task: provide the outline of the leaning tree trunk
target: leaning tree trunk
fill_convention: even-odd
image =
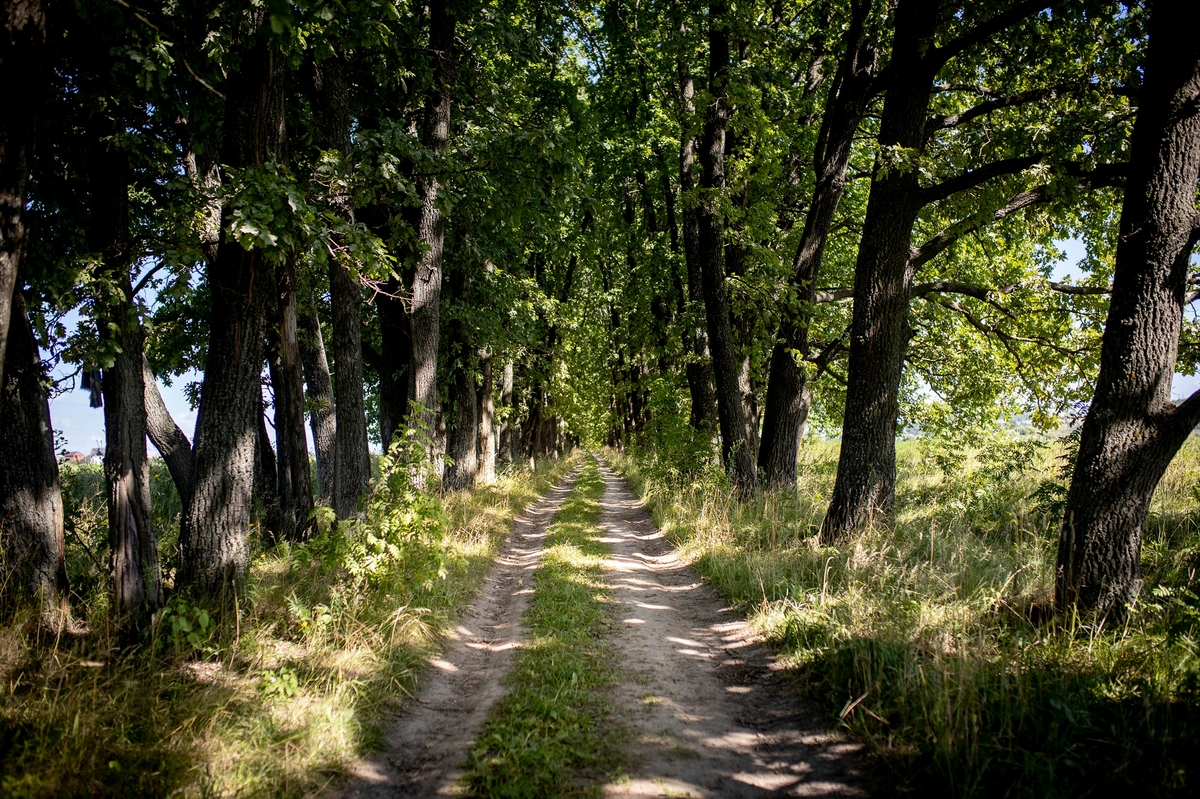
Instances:
[[[805,369],[797,359],[808,356],[813,303],[825,245],[846,185],[846,174],[853,141],[871,96],[876,53],[864,30],[871,3],[855,4],[851,24],[845,39],[845,49],[827,99],[814,160],[816,181],[793,267],[789,288],[796,293],[801,305],[795,310],[785,307],[771,358],[758,465],[769,488],[795,489],[798,451],[812,401],[812,392]]]
[[[729,66],[729,37],[726,4],[714,1],[709,7],[710,89],[712,97],[705,124],[701,155],[702,167],[701,188],[709,195],[699,209],[699,258],[701,265],[704,301],[715,380],[723,461],[737,491],[748,494],[758,486],[753,443],[748,440],[743,397],[738,386],[738,366],[733,343],[728,297],[725,286],[723,228],[718,197],[725,187],[724,149],[726,128],[730,114],[726,89]]]
[[[314,311],[304,311],[300,317],[301,330],[298,338],[306,386],[306,394],[310,417],[310,426],[316,451],[319,499],[321,504],[332,505],[335,483],[335,440],[336,423],[333,390],[319,319]]]
[[[46,94],[45,46],[46,38],[45,16],[40,0],[3,0],[0,4],[0,86],[4,86],[4,111],[0,115],[0,386],[3,380],[7,341],[17,274],[25,233],[22,217],[26,203],[26,189],[33,152],[37,113]]]
[[[908,269],[913,226],[921,207],[918,170],[877,169],[871,185],[856,266],[846,402],[838,470],[831,502],[820,532],[826,542],[870,522],[873,518],[891,514],[896,476],[895,439],[898,414],[898,390],[908,335]],[[910,0],[898,6],[891,64],[895,76],[884,103],[878,139],[882,149],[893,146],[921,152],[934,78],[922,56],[931,45],[938,19],[936,0]]]
[[[422,249],[410,288],[413,389],[413,399],[421,408],[415,420],[433,439],[438,415],[437,375],[444,233],[444,218],[439,204],[440,180],[435,169],[417,180],[417,190],[422,202],[417,232]],[[435,163],[440,161],[448,148],[451,106],[451,84],[454,54],[453,48],[456,20],[452,0],[434,0],[429,4],[430,22],[430,52],[433,60],[434,84],[426,100],[422,144],[433,153]],[[441,460],[434,450],[429,454],[440,474]]]
[[[190,441],[175,422],[165,405],[148,361],[143,355],[142,366],[147,435],[158,451],[168,470],[176,487],[182,507],[186,509],[190,504],[194,487],[194,456]]]
[[[493,379],[493,356],[489,350],[483,349],[478,352],[481,372],[481,385],[479,391],[479,457],[478,482],[486,486],[496,481],[496,440],[494,418]]]
[[[176,585],[201,593],[215,594],[242,584],[247,565],[246,533],[251,520],[256,432],[261,411],[260,371],[263,362],[264,312],[271,299],[270,271],[260,250],[247,250],[228,237],[222,240],[209,274],[211,305],[206,365],[199,406],[194,451],[194,495],[183,515],[180,537],[181,555]],[[279,160],[283,145],[286,63],[269,39],[269,29],[260,28],[241,50],[239,68],[227,78],[223,160],[228,166],[245,167]],[[232,208],[223,210],[222,230],[228,226]]]
[[[149,469],[146,444],[147,426],[143,365],[144,333],[134,302],[130,280],[129,204],[128,199],[129,172],[126,155],[99,147],[92,157],[90,248],[101,255],[108,294],[98,299],[97,324],[102,345],[113,354],[113,363],[103,371],[105,439],[104,471],[106,486],[112,585],[112,611],[121,626],[130,625],[159,608],[163,602],[158,545],[152,525]]]
[[[8,333],[9,358],[0,391],[0,541],[3,545],[4,568],[0,583],[6,602],[36,601],[43,625],[56,633],[71,625],[67,601],[68,581],[65,565],[63,513],[60,482],[41,360],[22,296],[15,292]]]
[[[360,288],[351,275],[347,265],[330,258],[329,274],[333,335],[336,428],[334,508],[338,518],[345,519],[357,513],[359,500],[370,479],[370,461],[366,422],[362,354],[362,297]],[[318,63],[315,72],[314,108],[317,119],[317,145],[325,149],[334,149],[348,158],[351,151],[351,130],[350,85],[344,60],[338,55]],[[349,194],[339,194],[331,199],[335,212],[348,222],[354,222],[354,211]]]
[[[1112,296],[1102,342],[1100,371],[1095,394],[1084,423],[1060,536],[1056,574],[1056,604],[1061,610],[1075,606],[1115,618],[1123,617],[1141,589],[1140,562],[1141,536],[1152,496],[1166,468],[1200,418],[1200,391],[1177,407],[1170,399],[1191,257],[1200,233],[1195,200],[1200,167],[1200,42],[1184,5],[1158,1],[1151,8],[1149,51],[1131,143],[1130,175],[1124,197],[1116,255]]]

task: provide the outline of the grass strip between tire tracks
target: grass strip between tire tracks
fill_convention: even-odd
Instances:
[[[610,637],[612,623],[602,563],[608,549],[600,540],[598,522],[604,486],[596,461],[589,458],[570,496],[548,530],[542,566],[534,579],[535,591],[526,619],[529,638],[507,680],[509,692],[495,707],[470,757],[464,782],[474,795],[496,797],[595,795],[595,780],[610,775],[620,767],[619,734],[613,734],[612,707],[606,690],[616,682]]]

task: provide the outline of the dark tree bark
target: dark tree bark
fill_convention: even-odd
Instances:
[[[22,216],[26,203],[26,189],[33,152],[37,117],[46,89],[47,75],[44,68],[46,35],[45,16],[40,0],[0,0],[0,86],[4,86],[4,111],[0,115],[0,386],[3,382],[8,334],[17,274],[25,233]]]
[[[717,196],[725,189],[725,135],[730,113],[726,91],[729,66],[729,37],[726,4],[714,1],[709,7],[709,83],[711,97],[706,119],[701,154],[702,170],[701,187],[708,195],[699,210],[699,248],[709,343],[713,363],[723,460],[737,492],[750,493],[758,486],[753,442],[748,440],[743,397],[738,385],[738,364],[733,342],[729,305],[725,283],[723,229]]]
[[[514,421],[516,417],[514,402],[514,369],[512,360],[506,360],[502,371],[500,395],[500,404],[504,412],[499,431],[497,460],[502,465],[511,465],[515,459],[515,442],[517,438],[514,434]]]
[[[495,482],[497,453],[494,418],[493,379],[493,357],[489,349],[483,349],[478,353],[481,372],[481,385],[479,391],[479,459],[478,482],[485,485]]]
[[[437,378],[444,229],[444,219],[439,203],[441,179],[435,171],[418,178],[417,187],[421,208],[417,231],[422,250],[410,287],[413,399],[423,409],[415,421],[433,435],[439,413]],[[438,162],[448,148],[451,107],[451,87],[454,57],[453,47],[456,22],[453,0],[434,0],[429,4],[430,22],[430,38],[429,47],[433,65],[434,83],[426,99],[422,142]],[[435,451],[429,454],[437,466],[442,462]]]
[[[261,417],[261,391],[259,377],[263,361],[264,313],[271,300],[271,276],[260,251],[243,249],[235,240],[222,239],[208,277],[212,298],[206,366],[201,392],[194,449],[194,495],[184,512],[180,532],[181,556],[176,585],[211,595],[242,584],[248,557],[246,538],[252,504],[256,428]],[[279,160],[284,140],[283,103],[287,65],[269,38],[269,29],[260,29],[240,49],[239,67],[226,81],[223,163],[238,168]],[[223,228],[232,209],[223,210]]]
[[[144,333],[134,302],[130,280],[131,257],[129,235],[129,172],[126,155],[100,145],[92,158],[89,247],[100,255],[109,293],[98,300],[97,322],[102,346],[113,353],[113,363],[104,369],[102,383],[105,429],[104,470],[106,485],[114,617],[121,626],[132,625],[161,606],[163,599],[158,547],[152,525],[149,473],[146,444],[147,426],[143,369]]]
[[[851,22],[844,39],[844,51],[828,95],[814,157],[815,185],[793,266],[789,287],[799,302],[799,308],[784,308],[771,358],[758,465],[768,488],[794,489],[797,457],[813,395],[804,368],[796,358],[808,357],[811,314],[825,244],[846,185],[846,174],[852,143],[871,96],[876,53],[873,43],[866,38],[865,25],[872,3],[868,0],[853,5]]]
[[[265,401],[260,406],[255,440],[254,461],[253,494],[263,515],[259,520],[261,528],[265,532],[264,539],[271,543],[278,542],[282,536],[282,529],[279,493],[278,489],[279,465],[271,443],[267,427]]]
[[[290,256],[276,266],[278,306],[278,333],[275,343],[276,363],[271,373],[274,394],[276,441],[279,462],[278,481],[281,535],[288,540],[305,540],[311,532],[313,503],[310,467],[304,424],[304,382],[298,341],[297,308],[297,265],[294,257]]]
[[[687,273],[687,317],[700,321],[683,325],[684,347],[689,356],[685,368],[691,400],[690,424],[699,433],[711,436],[717,428],[716,398],[713,388],[713,373],[708,351],[707,331],[704,322],[704,296],[699,237],[699,207],[694,203],[685,201],[682,211],[681,237]],[[695,189],[695,138],[691,130],[692,121],[695,117],[694,96],[694,82],[691,74],[682,63],[679,69],[683,119],[680,150],[680,191],[686,197]]]
[[[467,322],[460,317],[450,321],[447,339],[449,358],[455,363],[451,368],[449,400],[451,408],[447,428],[447,453],[451,459],[444,476],[444,487],[450,490],[463,490],[474,488],[478,473],[479,418],[477,400],[477,388],[474,377],[476,366],[475,352]],[[461,267],[453,271],[450,283],[454,298],[468,306],[472,295],[470,278]]]
[[[309,407],[310,423],[316,454],[318,488],[321,504],[332,504],[334,494],[335,478],[336,417],[334,411],[333,389],[319,320],[315,312],[302,312],[300,320],[301,328],[298,341],[306,386],[307,403]]]
[[[399,281],[389,280],[384,284],[384,292],[377,296],[376,303],[381,335],[379,407],[381,441],[388,447],[408,415],[412,391],[412,340],[409,315],[403,300],[399,295],[404,289]]]
[[[348,518],[357,513],[359,500],[370,479],[370,465],[363,386],[361,290],[345,265],[330,259],[329,274],[333,329],[336,428],[334,508],[338,518]],[[345,62],[339,55],[318,63],[315,69],[313,102],[318,125],[317,145],[325,149],[334,149],[349,157],[351,146],[350,83]],[[349,195],[333,197],[334,210],[346,221],[354,222],[354,210]]]
[[[921,208],[918,170],[877,170],[871,186],[855,272],[855,289],[844,427],[835,487],[820,535],[827,541],[869,522],[873,517],[891,513],[895,482],[895,430],[898,412],[898,393],[904,352],[908,339],[908,269],[913,225]],[[924,151],[925,127],[936,68],[921,56],[932,47],[940,16],[937,0],[902,0],[897,7],[890,69],[895,77],[885,96],[879,136],[880,147],[894,146]]]
[[[830,541],[877,518],[891,515],[896,481],[895,444],[899,388],[906,348],[912,333],[908,321],[910,285],[918,264],[912,256],[912,228],[923,206],[994,176],[1020,171],[1037,160],[1032,157],[998,162],[943,185],[945,193],[921,189],[917,169],[877,168],[872,181],[857,259],[843,435],[834,490],[821,530],[822,540]],[[986,40],[1044,7],[1042,0],[1021,0],[938,48],[935,35],[947,11],[935,0],[899,0],[894,17],[894,35],[878,141],[882,148],[897,147],[921,154],[927,141],[925,133],[934,80],[941,67],[963,50]]]
[[[69,586],[65,566],[63,515],[59,471],[54,451],[53,434],[40,356],[20,292],[14,293],[8,333],[9,362],[0,389],[0,539],[3,543],[4,573],[0,578],[6,602],[37,602],[42,624],[56,633],[71,626],[67,594]]]
[[[1120,619],[1141,590],[1140,551],[1142,532],[1153,493],[1165,470],[1200,418],[1200,391],[1176,407],[1170,397],[1186,294],[1190,258],[1200,233],[1195,199],[1200,172],[1200,40],[1196,37],[1190,13],[1182,3],[1158,2],[1151,4],[1149,49],[1131,145],[1130,174],[1123,202],[1110,307],[1102,341],[1100,371],[1093,400],[1085,418],[1059,540],[1055,601],[1060,610],[1074,606]]]
[[[147,435],[158,451],[167,466],[180,498],[182,509],[189,506],[194,488],[194,457],[191,445],[187,437],[174,421],[164,403],[158,388],[156,379],[147,360],[142,356],[142,366]]]

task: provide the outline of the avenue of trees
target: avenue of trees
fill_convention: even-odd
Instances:
[[[246,573],[250,524],[260,508],[267,543],[310,537],[318,504],[351,519],[371,478],[370,446],[418,435],[444,490],[468,489],[510,463],[553,457],[578,443],[658,449],[687,469],[717,459],[735,493],[794,489],[806,429],[842,436],[836,482],[820,535],[828,543],[890,516],[895,493],[897,432],[912,425],[962,436],[1022,412],[1047,431],[1081,415],[1080,443],[1061,526],[1055,604],[1119,616],[1140,591],[1140,536],[1157,482],[1200,418],[1200,396],[1171,401],[1173,374],[1193,371],[1200,355],[1189,308],[1200,293],[1190,260],[1200,234],[1200,45],[1184,3],[1021,0],[963,4],[938,0],[610,0],[589,6],[543,0],[315,1],[1,0],[0,86],[0,497],[5,602],[38,602],[46,625],[69,628],[61,493],[50,394],[97,380],[103,404],[113,614],[130,628],[163,604],[166,588],[212,596],[237,590]],[[148,440],[167,465],[183,506],[177,558],[161,563],[150,511]],[[165,408],[157,385],[198,371],[196,430],[182,431]],[[1072,238],[1088,247],[1081,277],[1055,280],[1055,251]],[[75,375],[55,386],[46,375],[59,362]]]

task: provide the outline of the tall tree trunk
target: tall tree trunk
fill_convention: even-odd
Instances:
[[[844,51],[828,95],[814,158],[816,182],[795,258],[789,288],[801,302],[795,311],[785,306],[771,360],[758,465],[769,488],[794,489],[798,451],[813,397],[804,368],[796,359],[808,356],[812,309],[824,248],[846,185],[846,175],[852,144],[871,97],[876,54],[873,43],[866,39],[865,26],[872,2],[854,3],[851,24],[844,39]]]
[[[699,253],[710,349],[713,362],[723,461],[737,491],[748,494],[758,487],[754,447],[748,439],[743,400],[738,384],[738,367],[732,336],[729,304],[725,285],[723,229],[719,196],[725,188],[724,150],[726,129],[730,113],[726,92],[729,66],[729,36],[726,3],[713,1],[709,7],[709,80],[711,98],[705,124],[701,152],[702,170],[701,187],[708,195],[699,210]]]
[[[282,536],[290,540],[305,540],[310,533],[313,504],[309,458],[304,425],[304,385],[298,338],[297,295],[298,270],[295,258],[290,256],[276,266],[278,294],[278,335],[276,343],[277,364],[272,373],[275,409],[276,444],[279,455],[279,487]]]
[[[874,516],[891,514],[896,477],[895,446],[899,386],[905,349],[911,334],[908,325],[908,269],[913,226],[921,207],[917,169],[877,169],[871,186],[856,265],[847,392],[840,457],[831,503],[821,528],[821,537],[828,541],[869,522]],[[884,101],[879,138],[880,148],[897,147],[919,152],[924,149],[924,133],[935,72],[921,56],[932,46],[939,16],[937,0],[901,0],[896,12],[891,65],[895,77]]]
[[[501,379],[500,403],[503,415],[500,425],[498,453],[498,460],[501,465],[510,465],[516,460],[514,428],[516,416],[516,410],[514,404],[514,367],[511,359],[505,361]]]
[[[682,238],[684,258],[687,270],[687,313],[683,318],[692,320],[683,326],[684,348],[688,356],[685,368],[691,400],[690,424],[696,431],[711,436],[717,427],[716,397],[713,388],[713,373],[708,351],[707,331],[704,322],[704,297],[699,236],[699,206],[691,201],[682,203]],[[684,120],[681,126],[680,165],[680,191],[688,199],[695,188],[695,137],[692,131],[692,121],[695,117],[693,76],[681,62],[679,71]]]
[[[478,475],[479,418],[477,400],[477,389],[474,377],[476,366],[475,348],[472,344],[467,322],[460,316],[450,321],[448,334],[449,358],[454,364],[451,368],[450,389],[450,414],[447,420],[447,453],[451,459],[444,476],[444,486],[450,490],[463,490],[473,488]],[[471,301],[472,289],[470,277],[461,266],[453,272],[450,281],[453,295],[465,311]]]
[[[335,479],[336,422],[333,391],[320,322],[315,312],[306,311],[301,314],[300,322],[301,328],[298,340],[306,387],[307,403],[309,407],[310,423],[315,449],[320,503],[329,505],[333,502]]]
[[[1131,144],[1130,175],[1123,202],[1110,306],[1102,342],[1100,370],[1092,403],[1085,418],[1059,540],[1055,604],[1064,609],[1075,605],[1120,619],[1141,590],[1140,551],[1142,532],[1153,493],[1168,465],[1200,419],[1200,391],[1176,407],[1170,397],[1187,288],[1190,258],[1200,235],[1195,198],[1200,168],[1200,44],[1185,5],[1159,1],[1151,5],[1149,50]]]
[[[263,538],[269,542],[281,541],[282,531],[279,489],[279,465],[267,429],[265,401],[260,406],[255,440],[254,487],[254,495],[263,514],[259,521],[261,530],[265,531]]]
[[[9,601],[37,601],[42,624],[56,632],[71,625],[67,594],[69,586],[65,565],[61,489],[41,360],[20,291],[14,293],[8,333],[9,361],[0,390],[0,539],[3,543],[4,573],[0,581]]]
[[[338,518],[347,518],[357,513],[359,500],[370,479],[370,460],[366,422],[362,354],[362,297],[360,288],[345,265],[330,258],[329,275],[333,330],[336,429],[334,508]],[[348,158],[351,148],[351,131],[350,84],[347,65],[341,56],[335,56],[316,64],[314,83],[314,109],[317,117],[318,147],[334,149]],[[354,210],[348,193],[333,197],[334,210],[348,222],[354,222]]]
[[[481,372],[481,384],[479,392],[479,459],[478,482],[486,486],[496,481],[496,440],[494,418],[493,383],[493,357],[489,349],[482,349],[479,353]]]
[[[200,593],[214,594],[242,584],[247,564],[246,532],[249,527],[252,503],[256,430],[261,413],[260,371],[263,362],[264,312],[271,298],[271,276],[260,251],[243,249],[235,240],[223,238],[208,277],[212,298],[205,375],[201,390],[194,450],[194,495],[183,515],[180,537],[181,557],[176,584]],[[279,160],[283,145],[286,62],[276,50],[268,29],[260,28],[241,49],[239,67],[226,81],[223,162],[229,166],[244,167]],[[223,210],[222,229],[228,225],[231,208]]]
[[[113,363],[104,370],[102,384],[104,404],[105,440],[104,470],[106,486],[112,585],[112,611],[121,626],[131,625],[160,607],[163,601],[158,546],[152,525],[149,473],[146,444],[147,426],[143,369],[144,333],[133,299],[130,278],[131,257],[129,235],[129,171],[126,155],[99,145],[92,158],[89,247],[101,255],[108,290],[98,302],[97,324],[103,348],[113,353]]]
[[[46,93],[47,73],[44,68],[46,35],[45,16],[40,0],[3,0],[0,5],[0,86],[5,87],[4,111],[0,116],[0,386],[3,382],[8,334],[18,268],[24,241],[25,229],[21,218],[26,204],[26,191],[33,151],[38,112]]]
[[[422,409],[417,421],[432,437],[438,417],[437,375],[444,230],[444,218],[439,205],[440,179],[435,170],[417,180],[417,189],[422,203],[417,231],[422,250],[410,289],[413,384],[413,399]],[[435,82],[426,100],[422,144],[434,154],[435,163],[440,162],[448,147],[451,106],[451,87],[454,54],[453,49],[456,21],[453,0],[432,0],[429,6],[430,20],[430,48]],[[439,468],[441,462],[436,452],[430,452],[431,457]]]
[[[381,440],[386,450],[409,414],[412,395],[412,339],[409,313],[399,295],[405,290],[398,281],[390,280],[384,285],[384,292],[377,296],[376,303],[381,335],[379,408]]]

